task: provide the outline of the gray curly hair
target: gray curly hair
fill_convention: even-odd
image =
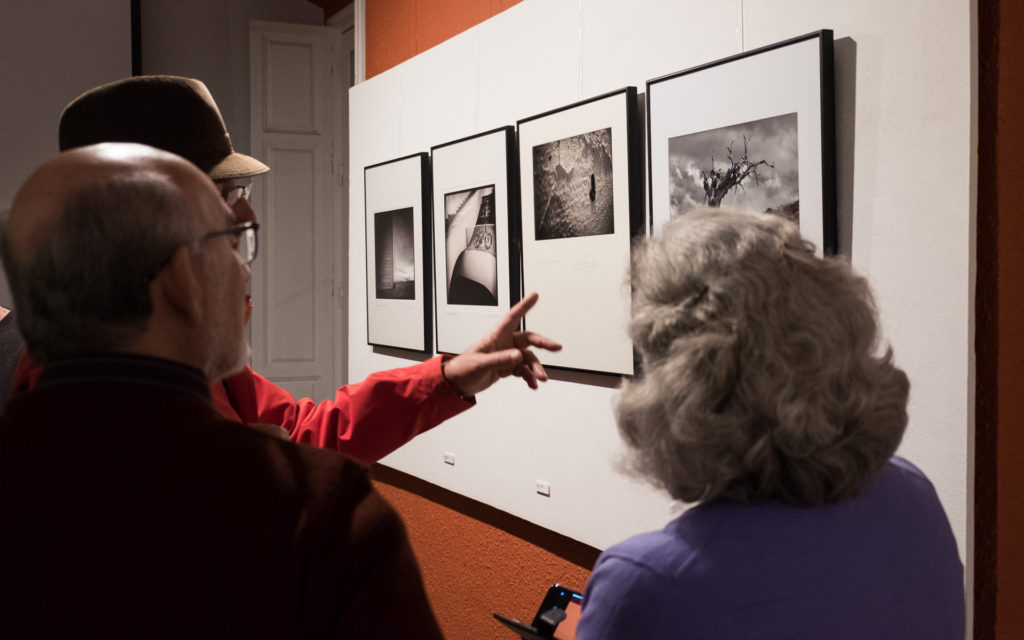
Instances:
[[[619,431],[629,447],[626,464],[634,472],[668,491],[677,501],[698,502],[721,496],[750,503],[774,500],[809,506],[839,502],[854,497],[896,450],[906,426],[907,376],[893,364],[891,348],[879,357],[876,312],[868,283],[839,258],[819,258],[795,225],[776,216],[723,209],[701,209],[671,220],[659,235],[641,242],[633,251],[631,336],[642,358],[642,376],[624,383],[616,407]]]

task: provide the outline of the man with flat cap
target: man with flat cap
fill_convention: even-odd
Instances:
[[[373,489],[362,466],[330,452],[302,446],[222,418],[213,407],[209,385],[242,369],[246,359],[244,296],[255,251],[251,227],[238,223],[210,180],[192,164],[168,152],[136,144],[108,143],[67,151],[36,170],[16,193],[2,237],[3,261],[31,357],[44,366],[35,388],[12,399],[0,419],[0,633],[2,638],[441,638],[400,518]]]
[[[561,346],[544,336],[516,330],[521,320],[538,299],[534,293],[518,303],[492,332],[460,356],[438,356],[421,364],[373,374],[366,381],[341,387],[333,399],[318,402],[307,398],[299,400],[249,368],[216,384],[211,390],[216,407],[225,417],[249,424],[267,424],[283,426],[292,440],[338,450],[366,464],[377,460],[424,431],[472,406],[478,393],[506,375],[517,375],[532,388],[548,377],[531,347],[558,350]],[[247,202],[248,187],[238,182],[270,171],[264,163],[234,150],[219,111],[206,86],[198,80],[174,76],[137,76],[94,88],[68,104],[60,120],[59,137],[61,150],[107,141],[139,142],[177,153],[195,164],[211,178],[240,223],[248,222],[258,230],[255,213]],[[15,390],[29,388],[35,374],[24,360],[16,377]]]

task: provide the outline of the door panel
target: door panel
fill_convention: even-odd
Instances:
[[[335,183],[332,158],[336,121],[336,78],[332,71],[340,33],[332,28],[253,21],[250,28],[251,99],[252,105],[251,139],[254,152],[271,167],[271,172],[254,180],[252,204],[260,218],[260,254],[253,266],[252,291],[254,310],[252,317],[253,363],[255,370],[296,395],[320,400],[334,395],[335,383],[335,306],[333,298]]]
[[[269,194],[270,209],[278,214],[267,218],[265,226],[267,236],[273,238],[266,253],[268,276],[263,293],[271,304],[267,305],[266,356],[268,365],[277,365],[314,362],[318,349],[315,323],[319,318],[318,307],[329,306],[329,291],[326,300],[318,298],[316,283],[318,279],[317,266],[318,259],[317,230],[315,171],[317,164],[326,161],[312,149],[287,149],[279,147],[266,149],[264,156],[276,172],[286,174],[289,178],[270,182]]]

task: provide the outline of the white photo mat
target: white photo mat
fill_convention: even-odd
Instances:
[[[430,277],[431,262],[424,253],[429,250],[429,225],[424,224],[425,210],[429,205],[426,180],[429,179],[427,154],[422,153],[366,167],[364,173],[367,293],[367,340],[370,345],[393,347],[423,352],[432,352],[431,303],[432,281]],[[390,232],[389,237],[378,237],[378,228]],[[388,247],[381,252],[382,263],[378,263],[378,246]]]
[[[509,126],[431,148],[434,242],[434,284],[436,348],[439,353],[461,353],[492,329],[519,298],[519,248],[512,220],[517,220],[518,184],[510,184],[510,163],[514,142],[514,128]],[[468,249],[459,257],[464,259],[476,254],[486,261],[484,268],[496,267],[492,282],[488,283],[488,293],[494,296],[493,302],[471,303],[458,299],[450,289],[454,269],[465,262],[452,260],[463,248]],[[453,217],[451,228],[446,223],[448,200],[462,201],[475,221],[482,192],[493,201],[494,231],[494,247],[484,246],[470,253],[468,233],[473,234],[473,222],[464,215]]]
[[[632,231],[636,224],[636,191],[642,185],[631,183],[631,148],[630,130],[636,105],[635,88],[623,90],[518,122],[522,232],[523,293],[539,292],[540,300],[524,321],[526,329],[543,334],[561,343],[564,348],[559,352],[537,351],[541,361],[548,366],[622,375],[634,375],[634,350],[627,331],[631,305],[631,294],[628,280]],[[611,132],[612,233],[543,239],[537,239],[534,176],[534,147],[609,128]]]
[[[830,31],[822,31],[649,81],[647,85],[648,171],[651,233],[656,233],[670,218],[669,139],[796,113],[798,133],[797,139],[799,194],[799,222],[802,234],[816,245],[819,252],[835,248],[835,221],[834,125],[831,70],[824,67],[832,62],[832,40]]]

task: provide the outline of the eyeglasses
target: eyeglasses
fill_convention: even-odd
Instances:
[[[229,207],[232,207],[241,200],[248,200],[252,189],[252,183],[242,186],[237,186],[228,191],[223,193],[222,196]]]
[[[210,232],[201,237],[197,242],[204,242],[209,239],[223,235],[235,235],[233,245],[243,263],[249,266],[256,257],[258,248],[258,235],[259,223],[252,221],[237,224],[228,229]],[[248,190],[248,186],[238,188]]]
[[[175,251],[182,246],[191,245],[194,251],[198,251],[201,244],[207,240],[223,235],[234,235],[232,246],[238,254],[241,261],[246,265],[251,265],[257,254],[258,244],[257,232],[260,226],[257,222],[251,221],[237,224],[227,229],[210,232],[193,240],[180,243],[175,248],[153,271],[149,273],[146,281],[151,282],[169,263]]]

